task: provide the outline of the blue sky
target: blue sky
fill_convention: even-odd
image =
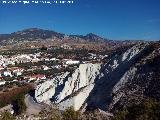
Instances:
[[[39,5],[32,4],[28,5],[16,4],[0,4],[0,33],[4,34],[5,33],[9,33],[28,28],[33,28],[33,27],[53,30],[59,32],[67,34],[80,34],[84,35],[91,32],[99,35],[106,38],[113,39],[121,40],[128,39],[133,39],[140,40],[138,39],[153,40],[160,40],[160,0],[73,0],[75,4],[69,4],[61,5],[63,4],[51,5],[47,5],[37,4]]]

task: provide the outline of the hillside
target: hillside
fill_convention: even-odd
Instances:
[[[133,103],[141,103],[144,99],[150,98],[159,100],[160,96],[160,92],[158,88],[160,87],[159,79],[160,77],[159,71],[160,65],[158,61],[160,60],[160,42],[152,42],[150,43],[141,43],[137,44],[130,48],[126,51],[120,54],[119,53],[112,56],[103,64],[91,64],[93,63],[85,64],[81,64],[78,69],[75,70],[72,74],[66,73],[60,76],[55,77],[55,78],[38,85],[35,92],[35,97],[38,102],[44,102],[48,104],[53,103],[57,104],[61,110],[63,110],[68,107],[73,106],[75,110],[80,110],[84,111],[93,110],[98,108],[105,111],[110,111],[114,112],[120,108]]]
[[[30,28],[24,30],[15,32],[10,34],[0,34],[0,44],[6,49],[10,49],[15,48],[13,49],[20,48],[35,48],[44,46],[44,45],[48,47],[51,46],[59,46],[57,47],[64,45],[64,44],[72,47],[73,48],[79,48],[96,49],[94,48],[100,49],[104,49],[104,47],[108,48],[109,49],[113,49],[122,46],[127,45],[134,44],[139,41],[123,41],[111,40],[104,38],[101,37],[92,33],[90,33],[86,35],[68,35],[49,30],[45,30],[37,28]]]

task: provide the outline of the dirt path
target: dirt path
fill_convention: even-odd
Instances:
[[[44,110],[44,106],[39,104],[34,101],[33,97],[31,97],[31,96],[27,94],[25,97],[25,101],[27,108],[26,114],[29,115],[35,115],[39,113],[43,108]]]

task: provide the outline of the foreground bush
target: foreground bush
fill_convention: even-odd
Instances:
[[[82,113],[79,119],[80,120],[111,120],[112,116],[112,114],[108,114],[110,113],[106,114],[102,112],[98,109],[91,111],[84,112],[83,115]]]
[[[78,116],[81,114],[77,111],[75,111],[73,107],[70,107],[66,109],[63,114],[63,120],[78,120]]]
[[[14,116],[9,112],[7,111],[3,111],[5,112],[0,113],[0,120],[15,120]]]
[[[156,100],[146,100],[146,101],[139,104],[138,105],[134,104],[130,106],[124,108],[120,111],[116,113],[114,120],[159,120],[160,118],[160,102],[154,101]]]
[[[51,108],[47,108],[41,111],[38,116],[39,117],[44,120],[80,120],[78,118],[80,115],[80,113],[74,110],[73,107],[70,107],[65,110],[66,111],[61,111],[56,107],[52,108],[51,106]]]
[[[25,103],[25,94],[18,94],[20,95],[16,95],[13,101],[13,108],[16,114],[20,114],[25,112],[27,108],[27,107]]]
[[[45,109],[40,112],[38,116],[39,117],[44,120],[62,120],[62,115],[60,111],[58,110],[60,109],[54,108],[49,108],[49,110],[47,110]]]

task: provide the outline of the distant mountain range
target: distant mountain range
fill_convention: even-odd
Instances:
[[[92,33],[90,33],[86,35],[68,35],[49,30],[45,30],[37,28],[30,28],[28,29],[27,29],[20,31],[9,34],[0,34],[0,44],[1,46],[12,45],[22,45],[23,43],[30,42],[34,42],[38,41],[41,47],[41,45],[40,43],[47,45],[57,45],[66,43],[70,45],[76,44],[89,44],[93,43],[99,45],[99,44],[103,44],[105,46],[112,47],[116,47],[128,44],[132,44],[140,41],[121,41],[111,40],[104,38],[101,37]]]
[[[80,35],[70,35],[68,36],[62,33],[54,32],[56,31],[46,30],[35,28],[30,28],[28,29],[27,29],[20,31],[9,34],[0,34],[0,41],[5,43],[6,41],[6,43],[12,40],[13,42],[13,43],[18,41],[29,40],[27,41],[37,40],[41,40],[52,39],[54,38],[63,40],[64,38],[69,37],[72,39],[82,39],[87,40],[92,42],[93,40],[95,42],[99,41],[103,41],[107,39],[105,39],[100,37],[92,33],[87,34],[86,36]]]

